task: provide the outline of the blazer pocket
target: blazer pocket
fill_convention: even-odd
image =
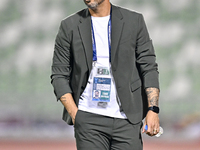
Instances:
[[[78,122],[77,123],[78,119],[79,109],[76,114],[74,124],[74,128],[76,126]]]
[[[137,80],[131,84],[131,91],[133,92],[137,90],[137,89],[141,87],[142,83],[141,85],[141,80],[139,79]]]

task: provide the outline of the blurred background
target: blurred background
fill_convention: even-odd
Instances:
[[[53,89],[50,83],[51,66],[54,47],[54,42],[61,20],[66,17],[86,7],[82,0],[1,0],[0,3],[0,149],[4,146],[16,146],[22,146],[24,142],[33,148],[33,143],[44,146],[45,150],[45,144],[41,144],[42,141],[53,148],[52,141],[56,147],[62,146],[66,149],[74,150],[75,148],[73,127],[69,126],[61,120],[63,107],[60,102],[57,102],[53,93]],[[143,135],[144,139],[144,146],[146,150],[150,150],[151,148],[164,150],[166,146],[175,145],[175,149],[183,149],[192,146],[200,142],[200,100],[199,96],[200,90],[200,17],[200,0],[195,0],[111,0],[112,4],[118,5],[141,13],[143,14],[151,37],[153,41],[157,57],[157,61],[159,65],[161,94],[160,97],[160,108],[161,106],[160,121],[161,125],[164,129],[164,134],[159,138],[153,138]]]

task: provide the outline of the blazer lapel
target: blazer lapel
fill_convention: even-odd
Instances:
[[[80,35],[83,43],[86,57],[87,64],[89,69],[89,72],[91,72],[92,67],[93,55],[92,44],[91,27],[91,19],[90,14],[88,9],[86,9],[83,14],[80,20],[80,22],[79,27],[78,25]]]
[[[123,27],[124,23],[122,19],[123,19],[123,17],[121,13],[117,7],[112,5],[112,22],[111,26],[112,24],[111,37],[111,64],[113,64],[115,56],[119,42],[121,36],[122,30],[123,32]]]
[[[92,68],[93,54],[92,45],[91,20],[90,14],[88,9],[86,9],[83,14],[80,20],[80,24],[78,26],[80,35],[83,43],[86,56],[89,71],[90,73]],[[112,16],[111,20],[112,24],[111,39],[111,63],[113,64],[115,56],[119,42],[123,28],[124,23],[122,19],[123,19],[123,17],[117,7],[112,5]]]

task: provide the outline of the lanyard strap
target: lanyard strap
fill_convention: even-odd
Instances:
[[[91,21],[91,25],[92,35],[92,39],[93,53],[93,61],[97,61],[96,46],[95,38],[93,25],[92,18]],[[108,24],[108,38],[109,52],[109,60],[111,63],[111,14],[110,12],[110,16]],[[112,13],[112,10],[111,11]]]

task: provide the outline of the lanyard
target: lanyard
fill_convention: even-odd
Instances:
[[[97,61],[96,49],[96,45],[94,31],[92,20],[91,18],[91,25],[92,35],[92,39],[93,53],[93,61]],[[108,38],[109,52],[109,60],[111,63],[111,12],[110,14],[110,18],[108,24]]]

